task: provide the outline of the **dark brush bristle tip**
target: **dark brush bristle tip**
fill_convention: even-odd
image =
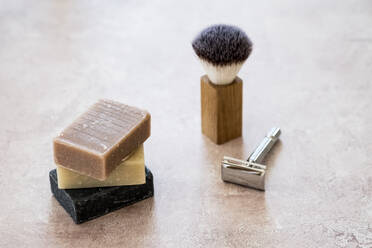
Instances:
[[[193,48],[198,57],[208,62],[218,66],[222,66],[231,64],[244,62],[249,56],[252,50],[252,43],[244,31],[239,28],[235,26],[228,25],[222,24],[211,26],[201,31],[195,38],[192,43]]]

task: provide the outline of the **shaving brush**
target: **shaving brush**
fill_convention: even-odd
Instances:
[[[251,53],[252,49],[252,43],[246,34],[240,28],[233,26],[220,24],[211,26],[201,31],[192,42],[192,46],[202,65],[207,75],[201,76],[201,111],[202,133],[208,137],[216,144],[222,144],[228,141],[236,138],[242,136],[242,80],[237,75],[244,63]]]
[[[252,43],[246,34],[240,28],[233,26],[220,24],[222,25],[214,25],[205,29],[198,34],[192,43],[192,46],[211,82],[218,85],[223,85],[231,83],[235,78],[244,63],[251,53],[252,49]]]

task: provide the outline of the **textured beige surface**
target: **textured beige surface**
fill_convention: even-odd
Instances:
[[[86,1],[68,0],[10,1],[0,0],[0,247],[294,247],[372,247],[372,37],[372,4],[371,0],[257,1],[175,1],[163,0],[141,1]],[[155,197],[79,226],[74,223],[52,196],[49,189],[48,172],[54,167],[51,138],[99,98],[109,98],[146,109],[152,114],[152,135],[146,143],[146,159],[155,179]],[[190,43],[194,35],[207,25],[221,22],[234,23],[246,30],[254,43],[254,51],[238,75],[244,80],[244,114],[243,137],[218,147],[201,135],[199,81],[203,71],[192,50]],[[268,159],[267,189],[265,193],[223,183],[220,178],[219,162],[223,155],[245,158],[274,124],[283,129],[281,140]]]

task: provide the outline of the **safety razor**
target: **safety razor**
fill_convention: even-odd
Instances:
[[[253,188],[265,191],[265,177],[267,166],[260,164],[273,146],[277,141],[281,133],[280,128],[273,127],[265,137],[258,146],[246,160],[235,159],[235,158],[224,156],[223,160],[221,164],[221,177],[223,181],[238,184],[244,186]]]

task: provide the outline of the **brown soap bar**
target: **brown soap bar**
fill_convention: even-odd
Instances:
[[[62,131],[60,135],[54,139],[54,156],[56,164],[80,173],[100,180],[104,180],[126,156],[139,147],[150,135],[150,114],[146,111],[110,100],[99,100],[66,129]]]

